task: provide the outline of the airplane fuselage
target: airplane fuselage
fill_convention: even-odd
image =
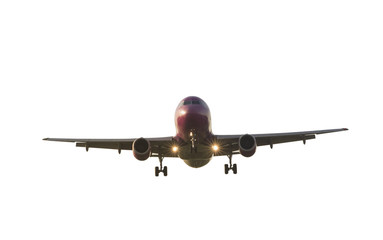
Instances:
[[[211,159],[213,155],[213,151],[211,149],[211,143],[214,137],[212,133],[211,118],[209,107],[207,105],[203,100],[197,97],[187,97],[181,101],[177,108],[175,113],[176,139],[179,143],[178,156],[188,165],[192,167],[201,167],[207,164]]]

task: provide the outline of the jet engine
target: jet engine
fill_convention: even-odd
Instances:
[[[256,142],[255,138],[251,135],[247,134],[243,135],[239,138],[239,148],[240,154],[244,156],[245,157],[249,157],[253,156],[256,150]]]
[[[133,143],[132,148],[134,157],[138,160],[142,161],[147,160],[150,156],[151,152],[151,148],[150,143],[147,139],[143,138],[137,138]]]

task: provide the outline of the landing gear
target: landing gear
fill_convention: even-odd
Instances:
[[[229,165],[227,164],[225,164],[225,174],[228,174],[230,169],[231,170],[232,170],[234,174],[237,174],[237,164],[234,164],[229,167]]]
[[[197,152],[197,148],[196,143],[197,145],[196,130],[194,129],[193,128],[190,132],[191,149],[191,153],[195,152],[196,154]]]
[[[164,166],[162,165],[163,159],[164,157],[160,155],[159,157],[158,155],[160,163],[160,167],[156,166],[155,169],[155,176],[158,177],[160,172],[161,172],[165,175],[163,176],[167,176],[168,171],[167,170],[167,166],[162,167]]]
[[[228,174],[229,170],[232,170],[234,174],[237,174],[237,164],[232,164],[232,155],[230,155],[232,154],[228,155],[229,160],[229,164],[225,164],[225,166],[224,164],[225,174]]]

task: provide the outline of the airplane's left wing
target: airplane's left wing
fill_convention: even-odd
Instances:
[[[312,131],[292,132],[278,133],[256,134],[250,134],[256,141],[256,146],[263,146],[267,145],[272,148],[274,144],[278,144],[283,143],[298,141],[303,141],[303,143],[306,143],[306,140],[315,139],[315,135],[343,131],[349,130],[346,128],[337,128],[339,129],[316,130]],[[231,153],[238,153],[239,148],[238,144],[240,137],[244,135],[215,135],[216,140],[221,147],[222,148],[219,155],[227,155]]]
[[[137,139],[92,139],[70,138],[44,138],[43,140],[49,141],[68,142],[72,142],[76,143],[76,147],[84,147],[88,151],[89,148],[93,148],[112,149],[118,150],[119,154],[123,150],[132,150],[133,142]],[[150,142],[152,154],[158,154],[160,150],[164,157],[174,157],[174,154],[172,154],[168,151],[162,151],[164,149],[169,149],[174,142],[173,137],[165,137],[161,138],[144,138]]]

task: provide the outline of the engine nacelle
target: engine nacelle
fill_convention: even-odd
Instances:
[[[256,150],[256,142],[255,138],[251,135],[247,134],[243,135],[239,138],[239,148],[240,154],[244,156],[245,157],[249,157],[253,156]]]
[[[132,148],[134,157],[138,160],[142,161],[146,160],[150,157],[151,151],[151,149],[150,142],[144,138],[137,138],[133,143]]]

